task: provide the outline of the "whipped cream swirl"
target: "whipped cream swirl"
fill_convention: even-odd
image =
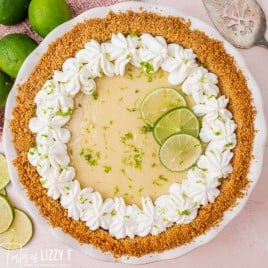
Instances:
[[[139,67],[138,55],[137,54],[138,40],[137,36],[130,36],[125,37],[122,33],[117,33],[119,34],[113,34],[110,43],[105,43],[102,45],[104,53],[109,60],[114,61],[114,71],[115,75],[119,75],[123,76],[125,72],[125,68],[128,63],[130,63],[135,66]]]
[[[213,96],[215,97],[219,94],[219,90],[217,86],[218,80],[216,75],[212,73],[208,72],[208,70],[203,67],[199,67],[192,71],[192,72],[182,85],[182,88],[183,92],[187,94],[192,96],[196,104],[204,103],[205,99],[205,97],[209,97],[209,98]]]
[[[161,66],[163,70],[169,72],[170,74],[169,73],[168,81],[173,85],[177,85],[183,82],[186,78],[197,65],[195,61],[196,56],[193,52],[192,49],[183,49],[180,45],[176,44],[169,44],[168,47],[168,56]]]
[[[209,202],[213,203],[215,199],[219,194],[220,192],[218,188],[217,188],[220,184],[218,178],[219,177],[212,174],[207,170],[200,169],[196,167],[193,167],[188,173],[188,179],[183,181],[182,184],[183,189],[185,194],[192,199],[195,203],[203,205],[207,205]]]
[[[79,51],[76,55],[76,60],[81,64],[91,73],[93,78],[97,77],[101,77],[103,74],[110,77],[114,76],[114,65],[108,58],[104,48],[103,45],[99,44],[96,40],[92,40],[84,45],[85,48]]]
[[[71,96],[75,96],[78,92],[80,89],[83,93],[87,94],[90,94],[96,87],[96,85],[93,79],[94,75],[93,70],[92,70],[86,66],[83,65],[78,59],[74,58],[68,58],[64,63],[62,69],[62,71],[54,71],[53,79],[57,82],[61,82],[61,85],[66,93],[67,94]]]
[[[185,194],[184,190],[181,184],[175,183],[169,188],[170,195],[165,195],[158,197],[156,201],[156,205],[162,210],[162,214],[166,217],[163,218],[166,223],[173,222],[180,224],[185,224],[190,222],[196,217],[199,204]]]
[[[64,63],[61,70],[55,70],[52,79],[47,80],[35,97],[36,115],[29,121],[29,128],[36,136],[36,145],[28,151],[28,159],[31,165],[35,166],[40,176],[40,182],[47,191],[47,195],[58,201],[68,212],[68,216],[76,220],[84,221],[90,230],[101,228],[108,230],[109,234],[119,239],[126,237],[132,238],[136,235],[143,237],[149,234],[156,235],[164,231],[174,224],[188,224],[197,216],[199,206],[214,202],[219,194],[220,178],[226,178],[232,171],[231,160],[233,156],[232,150],[236,144],[236,125],[230,112],[227,108],[228,100],[225,96],[218,96],[219,92],[217,76],[206,69],[197,65],[196,56],[191,49],[185,49],[177,44],[168,44],[163,37],[145,33],[140,36],[133,34],[125,36],[121,33],[112,34],[111,41],[100,44],[95,39],[85,44],[84,48],[77,52],[75,57],[67,59]],[[182,84],[182,89],[185,94],[192,96],[195,103],[193,110],[197,116],[202,116],[202,127],[200,133],[201,140],[207,144],[204,154],[200,156],[196,166],[188,170],[187,178],[180,183],[174,183],[170,186],[169,193],[158,197],[154,202],[147,196],[141,197],[142,209],[135,205],[126,205],[124,199],[120,197],[103,199],[100,193],[89,187],[82,189],[76,177],[74,168],[69,165],[70,161],[66,145],[70,139],[70,132],[63,126],[70,120],[74,107],[74,99],[79,91],[91,95],[96,88],[94,78],[104,76],[124,75],[127,63],[144,70],[147,74],[155,72],[160,68],[169,73],[168,80],[172,85]]]
[[[168,47],[166,42],[164,38],[160,36],[153,37],[152,35],[148,34],[143,34],[141,37],[141,46],[139,50],[138,49],[139,56],[141,63],[144,62],[151,64],[153,68],[152,67],[152,72],[156,72],[164,62],[166,59],[168,55]]]

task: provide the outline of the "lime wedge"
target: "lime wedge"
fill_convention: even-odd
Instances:
[[[16,208],[14,208],[15,216],[14,220],[12,224],[8,230],[0,235],[0,245],[2,248],[10,250],[11,249],[17,249],[21,248],[27,244],[31,238],[33,233],[33,225],[28,215],[24,212]]]
[[[196,162],[200,156],[202,151],[202,147],[200,141],[196,138],[190,135],[186,134],[176,134],[171,136],[164,142],[160,148],[159,155],[160,160],[163,165],[168,169],[172,171],[182,171],[186,170],[196,163]]]
[[[176,90],[172,88],[168,88],[162,87],[164,88],[158,88],[149,93],[143,100],[140,107],[141,115],[143,119],[148,125],[153,126],[153,125],[157,119],[169,110],[176,107],[186,106],[186,102],[182,95]]]
[[[6,158],[1,154],[0,155],[0,189],[2,189],[6,187],[6,186],[9,182],[10,181],[9,176],[7,164]]]
[[[0,234],[6,232],[10,227],[13,222],[14,218],[14,211],[12,206],[6,197],[2,195],[0,195]]]
[[[0,190],[0,194],[6,196],[7,194],[7,193],[5,189],[6,188],[4,188]]]
[[[157,142],[161,144],[170,136],[174,134],[188,134],[197,137],[199,133],[199,123],[198,119],[195,115],[190,109],[183,107],[179,108],[175,108],[169,111],[157,120],[154,126],[153,131],[154,136]]]

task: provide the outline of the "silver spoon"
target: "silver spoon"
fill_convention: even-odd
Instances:
[[[253,46],[262,46],[268,48],[268,43],[264,36],[266,29],[266,20],[265,15],[262,9],[258,3],[254,0],[203,0],[204,5],[210,18],[215,26],[224,37],[231,43],[235,46],[241,48],[249,48]]]

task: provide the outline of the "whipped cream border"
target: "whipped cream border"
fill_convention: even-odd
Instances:
[[[163,37],[150,35],[146,33],[139,36],[132,34],[125,37],[122,33],[113,34],[110,41],[100,44],[96,40],[91,40],[72,58],[67,59],[63,64],[62,69],[54,71],[53,78],[47,81],[35,97],[36,109],[36,116],[29,121],[29,129],[36,134],[36,146],[30,149],[28,153],[28,159],[31,164],[36,167],[39,174],[41,184],[48,190],[47,194],[55,200],[59,199],[61,204],[68,212],[68,216],[85,222],[89,229],[94,230],[101,228],[108,230],[110,235],[118,239],[128,237],[132,238],[136,235],[143,237],[149,234],[156,235],[164,231],[173,224],[187,224],[195,219],[200,206],[213,203],[219,194],[220,179],[228,176],[232,171],[231,160],[233,155],[232,150],[236,146],[235,124],[231,113],[227,109],[228,99],[223,95],[218,97],[219,93],[217,76],[197,64],[195,55],[191,49],[185,49],[176,43],[168,44]],[[75,169],[71,167],[66,144],[69,140],[71,133],[63,126],[70,120],[74,106],[74,98],[80,90],[85,94],[90,95],[97,88],[93,78],[104,76],[124,75],[126,65],[130,63],[136,67],[141,68],[148,73],[154,73],[160,68],[169,73],[168,80],[171,85],[182,84],[182,89],[184,93],[193,97],[195,104],[193,110],[197,116],[202,116],[202,127],[200,131],[200,139],[207,144],[205,153],[201,155],[196,165],[188,171],[187,178],[180,183],[174,183],[170,186],[169,194],[160,196],[154,202],[148,197],[141,197],[142,209],[135,205],[126,205],[123,197],[108,198],[104,201],[100,193],[89,187],[81,189],[79,181],[75,177]]]

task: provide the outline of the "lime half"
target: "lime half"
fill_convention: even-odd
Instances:
[[[153,126],[153,125],[159,117],[160,117],[169,110],[176,107],[186,106],[186,102],[182,95],[176,90],[172,88],[168,88],[162,87],[164,88],[158,88],[149,93],[143,100],[141,104],[140,111],[141,109],[141,115],[143,119],[148,125]]]
[[[9,250],[12,249],[17,249],[21,248],[28,243],[32,236],[33,232],[33,225],[28,215],[24,212],[16,208],[14,210],[15,213],[15,217],[13,222],[9,229],[5,232],[1,234],[0,235],[0,245],[1,247]]]
[[[160,148],[159,157],[162,164],[168,169],[172,171],[182,171],[186,170],[196,163],[196,162],[200,156],[202,151],[202,147],[200,141],[196,138],[190,135],[186,134],[176,134],[171,136],[164,142]]]
[[[199,123],[198,119],[195,115],[190,109],[183,107],[179,108],[175,108],[169,111],[157,120],[154,126],[153,131],[154,136],[156,140],[161,145],[167,138],[173,134],[188,134],[197,137],[199,133]]]
[[[2,195],[0,195],[0,234],[6,232],[10,227],[13,222],[14,218],[14,211],[12,206],[6,197]]]
[[[10,181],[9,176],[7,164],[6,158],[1,154],[0,155],[0,190],[6,187],[6,186],[9,182]]]

